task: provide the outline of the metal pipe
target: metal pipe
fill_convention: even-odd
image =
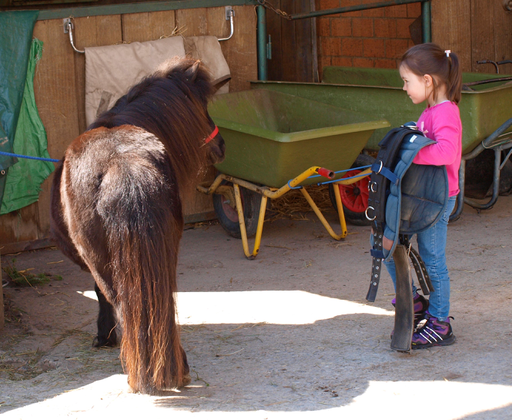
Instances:
[[[226,9],[226,20],[230,20],[230,33],[228,37],[224,38],[218,38],[218,42],[225,41],[231,39],[234,33],[234,11],[231,6],[227,6]]]
[[[422,15],[423,43],[430,43],[432,39],[431,34],[431,2],[429,1],[424,1],[422,4]]]
[[[405,4],[421,2],[425,2],[429,0],[393,0],[391,1],[381,2],[351,6],[349,6],[331,9],[321,10],[304,13],[289,15],[291,20],[295,20],[300,19],[316,17],[334,14],[338,14],[348,12],[372,9]]]
[[[266,44],[267,38],[266,23],[266,19],[265,8],[260,5],[257,8],[257,44],[258,66],[258,80],[267,80],[267,63]]]

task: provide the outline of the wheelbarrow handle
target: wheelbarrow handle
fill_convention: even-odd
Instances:
[[[333,179],[335,175],[335,172],[325,168],[320,167],[317,169],[317,173],[322,176],[329,179]]]

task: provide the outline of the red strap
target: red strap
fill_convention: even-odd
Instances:
[[[211,134],[205,139],[205,143],[207,143],[214,139],[217,135],[219,131],[218,127],[216,125],[215,128]]]

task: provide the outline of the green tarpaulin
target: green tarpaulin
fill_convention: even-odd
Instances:
[[[0,151],[42,157],[47,157],[46,146],[46,135],[35,105],[33,82],[36,63],[42,52],[42,44],[39,40],[32,43],[33,30],[39,11],[17,11],[15,12],[0,12]],[[47,162],[33,161],[0,155],[0,214],[11,212],[37,201],[41,184],[53,169],[53,165]]]
[[[31,47],[23,97],[15,134],[13,149],[15,154],[48,158],[46,133],[38,113],[35,102],[33,82],[36,64],[42,55],[43,44],[40,40],[34,39]],[[24,207],[38,200],[41,184],[51,173],[54,169],[54,165],[50,162],[20,158],[8,171],[4,189],[4,194],[0,210],[0,214],[5,214]]]
[[[13,152],[14,136],[22,100],[34,25],[38,15],[38,11],[24,11],[20,12],[0,12],[0,140],[0,151],[7,152]],[[0,155],[0,199],[2,199],[6,170],[15,163],[16,159]]]

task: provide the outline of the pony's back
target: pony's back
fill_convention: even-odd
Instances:
[[[196,60],[175,58],[163,64],[160,70],[145,78],[141,82],[130,89],[128,93],[119,99],[110,110],[103,113],[87,129],[91,130],[100,127],[113,128],[128,124],[134,126],[139,127],[155,135],[164,145],[169,155],[180,185],[184,188],[190,186],[190,169],[202,166],[207,158],[207,149],[203,147],[197,148],[198,141],[208,137],[212,130],[211,126],[212,122],[207,113],[207,104],[213,93],[210,76],[205,68],[196,64]]]

